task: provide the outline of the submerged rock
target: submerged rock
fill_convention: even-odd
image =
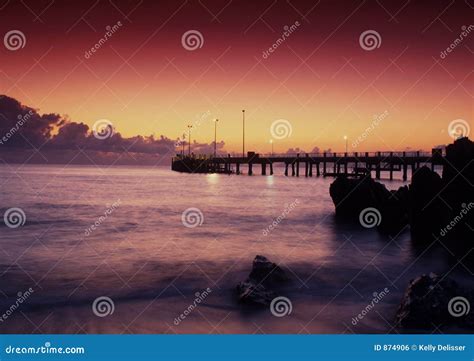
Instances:
[[[289,278],[284,270],[276,264],[270,261],[265,256],[257,255],[253,261],[252,269],[247,279],[237,285],[238,301],[244,304],[262,306],[268,306],[276,296],[274,289],[284,282],[289,280]]]
[[[398,327],[414,329],[429,329],[443,325],[456,325],[461,327],[472,326],[472,312],[470,315],[470,306],[473,300],[472,293],[463,289],[453,280],[439,276],[434,273],[427,275],[422,275],[410,281],[396,314],[395,321]]]

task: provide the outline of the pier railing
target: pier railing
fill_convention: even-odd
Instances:
[[[300,164],[304,164],[304,176],[313,177],[313,166],[316,170],[316,176],[337,176],[343,174],[349,176],[364,176],[374,171],[378,180],[382,172],[388,172],[392,180],[394,172],[403,172],[403,179],[407,180],[407,170],[411,166],[412,172],[423,164],[430,164],[432,169],[437,165],[444,165],[444,152],[440,149],[434,149],[430,152],[414,151],[403,151],[393,152],[389,151],[371,152],[336,152],[280,154],[273,153],[261,154],[249,151],[246,156],[226,154],[208,155],[203,154],[193,155],[179,154],[172,159],[172,170],[191,173],[195,172],[202,173],[242,173],[242,166],[246,165],[248,170],[246,174],[253,175],[253,166],[261,164],[261,175],[267,175],[267,165],[273,175],[273,164],[282,163],[285,168],[285,175],[290,175],[289,168],[291,168],[291,175],[299,177],[300,173]]]

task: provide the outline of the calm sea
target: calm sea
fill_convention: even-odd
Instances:
[[[174,173],[165,167],[23,166],[1,165],[0,170],[1,215],[13,208],[20,208],[27,218],[23,226],[8,228],[3,221],[0,227],[0,312],[4,313],[0,323],[0,332],[87,333],[308,333],[378,333],[393,332],[393,319],[399,302],[409,280],[422,273],[447,271],[451,268],[437,250],[419,257],[412,248],[407,229],[394,237],[379,234],[375,229],[366,229],[357,224],[345,224],[336,221],[328,189],[333,179],[284,177],[280,169],[275,176],[195,175]],[[235,300],[235,286],[248,275],[253,259],[259,253],[287,268],[292,280],[281,293],[291,301],[292,312],[284,317],[275,317],[269,310],[251,311],[238,305]],[[93,302],[100,297],[108,297],[113,302],[109,309],[94,313]],[[361,320],[352,320],[387,288],[382,297]],[[384,182],[392,189],[402,185],[401,181]]]

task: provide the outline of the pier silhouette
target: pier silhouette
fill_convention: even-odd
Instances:
[[[340,175],[359,177],[375,172],[375,178],[380,179],[382,173],[388,173],[389,179],[393,179],[394,172],[402,172],[402,179],[407,180],[408,169],[411,168],[412,173],[422,165],[430,165],[432,170],[437,165],[444,165],[444,155],[442,149],[435,148],[430,153],[424,152],[375,152],[331,153],[327,152],[319,153],[302,153],[278,155],[273,154],[263,155],[253,152],[248,152],[246,157],[226,155],[228,156],[188,155],[180,154],[172,158],[172,171],[191,173],[211,173],[242,174],[245,167],[248,175],[253,175],[256,167],[260,166],[262,175],[274,175],[274,164],[283,164],[285,176],[326,177],[334,177]]]

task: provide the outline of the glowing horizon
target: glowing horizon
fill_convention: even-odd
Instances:
[[[285,152],[290,148],[299,148],[309,152],[315,147],[341,152],[345,150],[346,135],[350,151],[428,150],[437,145],[450,143],[449,124],[458,118],[472,124],[472,93],[474,86],[470,52],[464,45],[472,44],[473,32],[444,58],[440,55],[457,37],[469,20],[466,4],[455,4],[442,18],[452,31],[448,31],[440,21],[433,21],[440,12],[436,6],[423,10],[423,17],[414,9],[398,12],[394,22],[382,7],[355,3],[339,9],[328,2],[323,2],[314,9],[299,9],[308,16],[303,18],[288,3],[271,6],[265,16],[265,22],[258,19],[270,4],[246,5],[237,12],[233,3],[221,11],[216,21],[200,4],[145,4],[134,9],[121,9],[122,13],[107,4],[97,5],[87,17],[87,22],[79,18],[88,8],[78,4],[48,8],[41,16],[42,21],[24,21],[19,25],[19,18],[29,19],[21,4],[12,4],[3,9],[3,30],[18,29],[26,35],[26,46],[14,52],[2,47],[0,51],[0,92],[44,113],[66,114],[72,121],[83,122],[91,127],[98,119],[109,119],[123,136],[150,135],[178,138],[203,115],[208,114],[192,131],[192,139],[202,143],[214,142],[214,119],[218,117],[217,140],[225,142],[225,152],[242,152],[242,109],[246,109],[246,149],[270,154],[272,138],[275,153]],[[202,47],[189,51],[182,45],[182,35],[191,29],[202,33]],[[365,50],[359,42],[360,34],[371,28],[380,35],[379,48]],[[288,120],[292,135],[280,140],[271,133],[271,124],[280,119]],[[112,26],[120,21],[122,25],[89,58],[84,55],[104,36],[106,26]],[[386,115],[362,142],[355,143],[382,113]],[[277,41],[296,20],[300,23],[282,43]],[[263,54],[274,44],[278,45],[272,53]],[[217,14],[222,8],[217,6],[210,11]]]

